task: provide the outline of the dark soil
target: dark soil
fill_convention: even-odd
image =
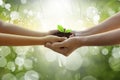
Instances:
[[[58,32],[53,34],[51,35],[53,35],[61,37],[65,37],[69,38],[71,34],[72,36],[72,33],[66,33]]]

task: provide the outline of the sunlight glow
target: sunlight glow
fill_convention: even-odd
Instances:
[[[76,50],[66,57],[67,56],[62,55],[62,53],[58,53],[52,50],[41,45],[37,45],[39,46],[0,46],[0,80],[81,80],[99,80],[97,79],[109,80],[111,77],[113,80],[120,77],[119,76],[115,74],[119,74],[120,68],[120,46],[118,45],[112,46],[102,46],[98,47],[96,46],[90,47],[92,46],[87,46],[81,47]],[[113,0],[109,1],[106,5],[106,0],[52,0],[0,0],[0,9],[1,13],[0,14],[1,20],[17,25],[24,28],[40,32],[43,32],[57,29],[57,25],[61,25],[65,28],[71,29],[71,30],[75,31],[79,31],[84,30],[98,24],[101,20],[102,21],[118,12],[120,9],[118,1],[120,1],[120,0]],[[103,7],[100,6],[104,6],[104,9],[100,9],[103,8]],[[102,76],[101,74],[102,71]]]
[[[97,9],[98,8],[96,8],[92,6],[90,7],[88,7],[86,13],[86,14],[88,18],[88,19],[92,19],[94,24],[98,24],[99,23],[99,19],[100,19],[99,13]]]
[[[79,15],[80,15],[79,6],[73,6],[75,7],[71,6],[74,5],[72,4],[79,5],[70,0],[49,0],[51,1],[47,0],[49,1],[41,2],[43,4],[39,5],[38,6],[38,10],[36,16],[38,20],[39,20],[41,25],[39,26],[41,26],[39,30],[39,31],[41,30],[46,31],[56,29],[57,25],[59,25],[59,24],[65,27],[65,28],[69,28],[75,30],[85,30],[82,28],[85,28],[85,24],[82,19],[81,19]],[[36,10],[36,7],[35,8]],[[42,8],[39,8],[40,7]],[[75,8],[77,9],[74,9]]]
[[[56,29],[56,27],[59,23],[60,24],[66,27],[67,28],[70,26],[66,24],[68,23],[65,21],[69,20],[67,19],[70,14],[71,8],[70,4],[70,0],[51,0],[49,1],[48,1],[43,4],[43,8],[44,8],[42,12],[43,18],[42,16],[40,20],[42,21],[42,26],[43,30],[50,29]]]
[[[0,6],[3,5],[3,0],[0,0]]]

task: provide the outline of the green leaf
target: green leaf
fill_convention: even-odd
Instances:
[[[66,31],[65,29],[65,33],[69,33],[73,31],[71,29],[67,29]]]
[[[61,26],[63,25],[58,25],[58,31],[59,31],[64,33],[65,31],[63,27]]]

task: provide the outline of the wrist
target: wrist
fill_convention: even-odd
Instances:
[[[93,39],[92,40],[90,36],[82,36],[84,37],[80,37],[79,40],[80,40],[82,45],[85,46],[91,46],[93,43],[94,42],[96,41]]]
[[[41,44],[44,45],[48,42],[48,39],[45,37],[41,37],[40,40],[41,40]]]
[[[32,43],[34,43],[36,45],[45,45],[47,41],[47,39],[43,37],[38,38],[38,37],[34,38],[33,38],[31,42]]]
[[[42,36],[48,36],[49,34],[49,32],[46,32],[42,33]]]
[[[36,33],[35,36],[38,37],[43,37],[48,35],[48,32],[39,32],[41,33]]]
[[[86,38],[84,37],[76,37],[76,41],[75,39],[76,45],[78,45],[78,47],[85,46],[86,46]]]
[[[76,32],[78,31],[75,32],[75,36],[85,36],[90,35],[89,31],[85,30],[86,31],[80,31]]]

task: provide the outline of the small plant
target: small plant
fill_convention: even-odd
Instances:
[[[63,26],[62,25],[58,25],[58,27],[57,27],[59,32],[66,33],[71,33],[73,31],[71,29],[67,29],[63,28]]]
[[[63,26],[62,25],[58,25],[57,28],[58,28],[58,32],[57,32],[52,35],[55,35],[61,37],[65,37],[69,38],[70,36],[71,34],[72,36],[72,30],[63,28]]]

